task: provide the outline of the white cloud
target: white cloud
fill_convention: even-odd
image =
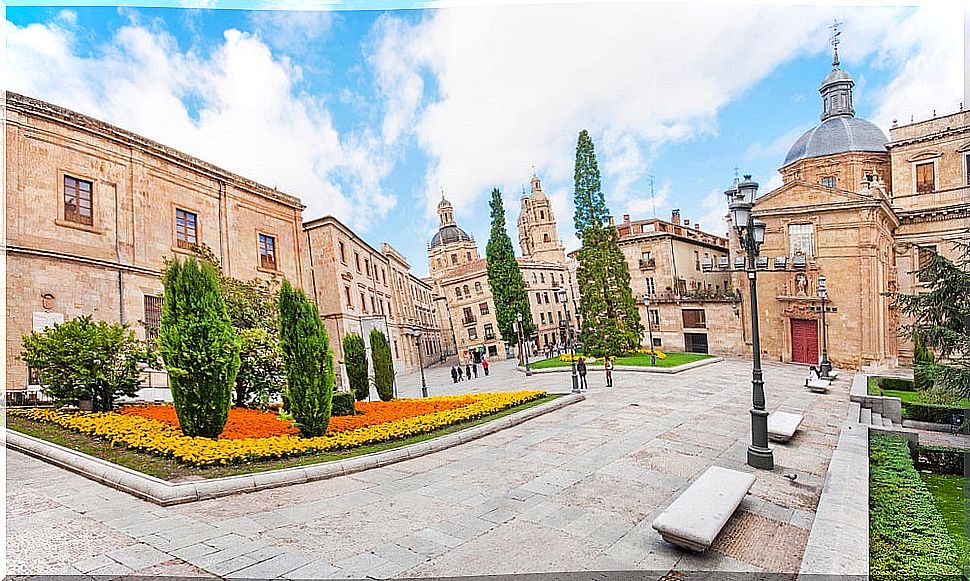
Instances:
[[[382,135],[387,143],[413,136],[430,159],[423,187],[427,219],[432,222],[440,185],[446,188],[460,221],[482,207],[488,190],[497,183],[506,191],[516,191],[534,163],[550,190],[571,189],[576,134],[586,127],[595,141],[607,199],[615,214],[644,209],[643,181],[658,150],[672,143],[718,136],[718,110],[738,99],[781,65],[797,57],[828,52],[829,26],[835,17],[845,22],[841,54],[847,69],[878,52],[899,74],[878,101],[889,111],[908,103],[939,101],[928,92],[941,80],[949,95],[963,54],[954,47],[960,15],[943,9],[889,7],[721,5],[707,4],[586,4],[523,5],[452,8],[435,11],[414,25],[386,14],[374,32],[376,38],[372,61],[387,109]],[[802,130],[785,127],[773,144],[749,146],[747,157],[782,155]],[[702,226],[720,229],[720,191],[715,208],[708,195],[701,200]],[[571,210],[555,197],[563,239],[569,240]]]
[[[397,202],[381,188],[381,181],[390,169],[380,152],[380,142],[367,132],[340,135],[321,101],[296,89],[302,70],[285,58],[277,58],[258,37],[235,30],[225,30],[221,43],[208,55],[180,51],[175,38],[163,30],[133,24],[119,29],[107,44],[92,52],[78,43],[72,32],[54,23],[22,27],[6,22],[8,88],[97,117],[209,161],[244,176],[302,198],[308,219],[330,212],[362,230],[381,217]]]
[[[305,54],[315,49],[315,45],[325,38],[330,31],[335,16],[333,12],[318,10],[258,10],[250,13],[249,18],[263,40],[275,49],[293,54]]]

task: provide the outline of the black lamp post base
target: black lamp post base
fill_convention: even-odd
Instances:
[[[773,452],[768,448],[761,448],[754,445],[750,445],[747,450],[747,464],[755,468],[766,470],[774,470]]]

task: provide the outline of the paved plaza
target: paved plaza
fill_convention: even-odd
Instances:
[[[661,576],[671,571],[798,571],[831,455],[848,408],[851,374],[843,374],[826,396],[810,393],[803,386],[806,367],[767,363],[765,371],[768,408],[804,411],[806,420],[790,443],[774,445],[776,468],[773,472],[754,471],[744,465],[750,430],[750,361],[729,360],[675,375],[615,373],[615,388],[604,389],[602,373],[592,375],[586,400],[470,443],[394,465],[329,480],[165,508],[150,504],[15,452],[7,451],[7,573],[209,575],[242,578],[386,578],[580,571],[646,570]],[[707,554],[691,554],[664,543],[650,524],[687,484],[711,465],[753,471],[758,481]],[[569,390],[569,374],[541,374],[527,378],[507,362],[497,362],[490,376],[453,385],[447,367],[427,371],[430,394],[527,389]],[[399,396],[420,394],[419,375],[399,378]],[[793,483],[785,473],[798,474]]]

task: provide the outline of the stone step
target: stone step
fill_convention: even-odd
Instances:
[[[871,425],[876,426],[883,426],[883,421],[882,415],[876,412],[871,412]]]
[[[872,410],[869,408],[861,408],[860,423],[867,425],[872,425]]]
[[[849,417],[855,419],[855,421],[861,421],[860,417],[861,415],[861,407],[860,403],[856,402],[850,402],[850,408]]]
[[[885,427],[892,427],[895,425],[894,424],[891,419],[887,417],[883,417],[882,420],[882,425]]]

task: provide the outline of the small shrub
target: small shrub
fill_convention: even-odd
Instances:
[[[918,449],[919,467],[930,471],[937,474],[963,475],[966,455],[970,453],[970,449],[966,448],[953,448],[941,446],[925,446],[921,445]]]
[[[926,488],[913,465],[906,439],[874,435],[870,439],[870,575],[876,579],[896,580],[923,578],[928,575],[959,575],[958,555],[943,518],[937,509],[933,496]]]
[[[282,350],[287,383],[286,396],[287,409],[293,416],[296,426],[304,437],[323,436],[326,432],[331,414],[334,383],[333,356],[326,332],[315,305],[308,300],[302,290],[293,288],[288,281],[283,281],[279,301],[281,326],[280,345]]]
[[[356,415],[355,402],[355,394],[352,392],[334,392],[332,400],[332,416],[352,416]]]

